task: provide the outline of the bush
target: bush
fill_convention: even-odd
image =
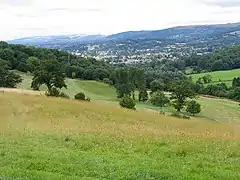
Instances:
[[[46,96],[57,97],[65,98],[69,99],[70,98],[66,93],[62,92],[60,92],[60,90],[55,87],[52,88],[45,93]]]
[[[194,116],[196,114],[200,113],[201,111],[201,105],[194,100],[191,101],[187,103],[187,107],[186,111]]]
[[[136,104],[132,98],[128,96],[125,95],[121,100],[119,104],[120,104],[120,106],[124,108],[136,110],[135,105],[136,107]]]
[[[112,81],[108,78],[104,78],[103,81],[103,83],[110,85],[110,86],[113,85],[113,81]]]
[[[86,97],[84,93],[81,92],[75,95],[75,99],[80,100],[86,100]]]
[[[185,115],[181,115],[180,113],[176,112],[172,113],[171,116],[178,118],[185,119],[189,119],[191,118]]]
[[[67,93],[61,92],[59,96],[59,97],[63,98],[70,99],[69,95],[65,94]]]

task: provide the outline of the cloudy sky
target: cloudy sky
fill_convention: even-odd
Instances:
[[[208,24],[221,23],[240,22],[240,0],[0,0],[0,20],[1,24],[0,33],[0,40],[6,40],[29,36],[53,35],[68,34],[109,34],[132,30],[155,30],[174,26],[196,24]]]

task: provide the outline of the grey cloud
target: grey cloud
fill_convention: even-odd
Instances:
[[[209,5],[213,5],[223,7],[229,8],[230,7],[239,7],[240,5],[240,0],[199,0],[201,1],[205,4]]]

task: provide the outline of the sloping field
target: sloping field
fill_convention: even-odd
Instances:
[[[222,71],[218,71],[206,73],[195,74],[191,75],[193,79],[194,82],[196,82],[199,78],[204,76],[208,74],[210,74],[212,77],[212,83],[209,84],[214,84],[222,82],[226,83],[229,87],[230,86],[232,85],[232,81],[234,78],[235,77],[240,77],[240,69],[234,69],[236,70]]]
[[[150,112],[135,112],[123,109],[116,106],[94,102],[83,102],[39,96],[6,93],[0,93],[0,166],[0,179],[111,179],[130,179],[134,180],[157,179],[239,179],[240,160],[240,128],[234,126],[199,120],[184,120],[176,119]]]

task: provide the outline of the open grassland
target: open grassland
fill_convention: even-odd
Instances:
[[[193,79],[194,82],[196,82],[199,78],[204,76],[208,74],[210,74],[212,77],[212,83],[209,84],[213,84],[220,83],[222,82],[225,83],[230,87],[232,85],[232,81],[234,78],[235,77],[239,77],[240,75],[240,69],[234,69],[236,70],[222,71],[218,71],[205,73],[195,74],[191,75]]]
[[[197,116],[202,118],[200,119],[207,120],[211,120],[220,122],[225,123],[240,124],[240,108],[237,103],[232,101],[221,99],[208,98],[204,97],[200,97],[198,100],[202,106],[202,111],[200,115]],[[117,104],[116,92],[114,88],[107,85],[103,83],[94,81],[84,81],[71,79],[67,79],[66,82],[69,88],[63,91],[68,94],[72,97],[79,92],[85,92],[87,96],[89,96],[92,100],[97,101],[106,102],[112,104]],[[138,103],[137,106],[138,109],[148,109],[156,111],[163,111],[167,113],[165,114],[170,114],[175,111],[172,107],[165,107],[161,109],[157,107],[153,106],[149,103]],[[21,89],[27,89],[27,90],[31,89],[31,84],[32,76],[27,74],[22,74],[23,79],[23,83],[18,87]],[[42,86],[41,90],[46,90],[46,87]]]
[[[132,111],[122,109],[117,106],[95,102],[81,102],[69,100],[11,93],[0,93],[0,134],[0,179],[99,179],[130,179],[134,180],[171,179],[240,179],[240,157],[240,131],[239,127],[221,124],[211,121],[193,120],[182,120],[160,115],[154,112]]]

